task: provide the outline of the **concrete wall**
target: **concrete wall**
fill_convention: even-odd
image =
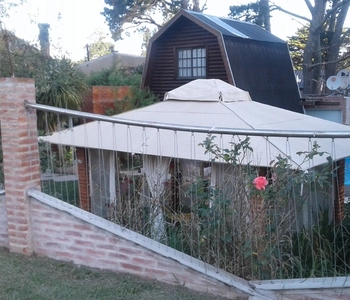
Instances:
[[[350,105],[350,98],[339,95],[335,96],[319,97],[310,97],[302,101],[302,106],[303,105],[307,115],[315,116],[326,119],[332,121],[338,122],[345,125],[350,125],[350,113],[349,109]],[[339,112],[339,119],[337,120],[330,118],[327,117],[327,112],[331,113],[334,112]],[[316,115],[315,112],[321,113]],[[333,115],[330,113],[330,117]]]
[[[121,68],[126,67],[136,67],[145,63],[145,56],[137,55],[133,55],[115,52],[92,60],[84,63],[78,66],[78,69],[87,75],[89,75],[93,72],[96,72],[113,67]]]

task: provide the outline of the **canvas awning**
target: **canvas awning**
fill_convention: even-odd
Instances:
[[[321,132],[350,132],[350,127],[321,119],[289,111],[252,101],[248,93],[218,79],[198,79],[166,93],[164,101],[145,107],[133,110],[114,116],[121,120],[142,121],[154,124],[176,124],[189,127],[196,126],[204,126],[212,129],[207,132],[211,132],[218,128],[232,128],[240,130],[271,130]],[[205,152],[203,147],[198,145],[206,139],[207,133],[152,128],[137,126],[130,126],[105,122],[96,121],[77,126],[67,130],[58,132],[44,138],[54,144],[69,145],[79,147],[111,150],[161,156],[208,161],[209,157]],[[279,154],[290,157],[291,164],[306,169],[312,167],[309,163],[303,164],[304,157],[297,154],[297,152],[310,150],[315,139],[297,138],[250,136],[250,146],[254,149],[253,154],[245,160],[254,165],[269,166],[272,159],[276,158]],[[327,152],[329,155],[317,156],[313,158],[312,166],[322,164],[327,161],[326,157],[332,155],[339,159],[350,156],[350,139],[317,138],[317,142],[320,146],[319,151]],[[214,134],[218,145],[224,148],[230,148],[230,142],[236,142],[240,139],[245,139],[244,135],[238,136]]]

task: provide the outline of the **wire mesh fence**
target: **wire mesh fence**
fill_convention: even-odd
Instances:
[[[344,158],[344,142],[350,135],[313,133],[252,131],[248,132],[185,127],[123,121],[109,117],[65,111],[56,111],[59,127],[56,132],[43,135],[39,139],[43,191],[47,193],[192,256],[245,279],[277,279],[344,276],[350,272],[350,218],[346,181],[347,165]],[[63,119],[62,114],[70,117]]]

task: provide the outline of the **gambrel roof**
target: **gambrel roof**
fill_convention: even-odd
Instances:
[[[287,42],[286,42],[260,27],[254,24],[231,19],[212,16],[196,12],[181,10],[151,38],[148,48],[142,83],[142,87],[148,87],[162,99],[165,93],[194,79],[186,79],[177,77],[176,54],[177,49],[189,47],[207,47],[207,70],[206,79],[220,79],[249,92],[252,98],[258,102],[297,112],[304,112],[300,103],[300,93],[294,72]]]

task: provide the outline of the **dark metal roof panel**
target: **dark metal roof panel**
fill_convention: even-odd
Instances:
[[[259,41],[271,42],[280,43],[286,43],[286,42],[260,27],[252,23],[244,22],[227,18],[221,18],[214,16],[208,15],[201,13],[190,11],[185,11],[202,22],[208,26],[212,27],[223,35],[234,37],[238,37],[248,39]]]
[[[301,113],[303,112],[300,102],[300,94],[293,69],[287,45],[265,42],[261,42],[257,43],[251,40],[229,37],[224,38],[232,72],[235,81],[235,85],[239,88],[249,92],[253,100],[262,103]]]
[[[231,19],[226,18],[222,18],[221,20],[230,26],[235,28],[244,34],[248,36],[253,40],[269,42],[280,43],[286,44],[287,43],[283,40],[275,36],[269,32],[259,26],[258,25],[246,22],[243,22]]]

